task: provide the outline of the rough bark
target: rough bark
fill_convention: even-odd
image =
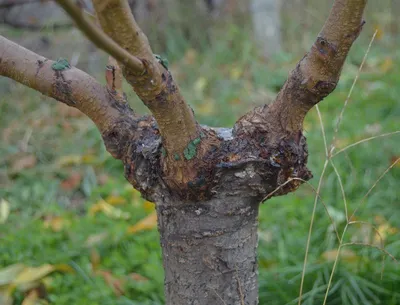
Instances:
[[[93,29],[94,25],[87,21],[74,6],[65,8],[89,37],[103,47],[111,36],[109,51],[113,56],[119,52],[128,52],[132,62],[140,62],[144,67],[119,60],[125,78],[154,115],[141,117],[134,114],[118,90],[113,75],[106,71],[107,87],[103,87],[88,75],[62,62],[52,62],[0,37],[0,74],[10,78],[82,111],[94,121],[101,132],[108,151],[123,162],[127,180],[149,200],[156,202],[166,275],[165,289],[168,305],[257,304],[257,289],[256,239],[258,203],[267,197],[283,195],[296,190],[303,181],[312,178],[307,166],[308,151],[305,138],[302,133],[303,120],[308,111],[336,88],[344,61],[363,24],[362,14],[367,0],[336,0],[330,15],[312,48],[296,66],[273,103],[259,107],[241,117],[232,128],[210,128],[197,123],[190,108],[183,99],[167,68],[154,57],[146,38],[137,25],[123,0],[95,0],[94,5],[104,32]],[[57,0],[66,4],[75,4],[68,0]]]
[[[230,196],[197,203],[175,202],[171,204],[167,202],[157,205],[157,213],[163,253],[163,261],[165,272],[165,290],[166,304],[207,304],[254,305],[258,304],[257,265],[256,251],[257,247],[257,228],[258,202],[250,198],[242,198]]]

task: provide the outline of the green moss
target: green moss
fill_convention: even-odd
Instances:
[[[197,146],[201,141],[201,139],[199,138],[197,138],[190,142],[189,143],[187,147],[186,147],[184,151],[184,155],[186,160],[190,160],[194,158],[196,154],[197,150]]]
[[[174,154],[174,158],[176,161],[180,160],[180,157],[178,153],[176,153]]]
[[[165,157],[166,157],[167,154],[165,149],[163,146],[161,149],[162,156]]]
[[[63,58],[58,58],[57,61],[52,64],[52,69],[58,71],[66,70],[67,69],[71,68],[71,67],[67,59]]]

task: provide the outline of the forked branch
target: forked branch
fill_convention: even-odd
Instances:
[[[183,160],[183,152],[189,142],[199,135],[198,126],[191,109],[186,103],[181,95],[168,70],[157,60],[152,51],[147,38],[134,19],[127,1],[125,0],[94,0],[93,2],[96,13],[103,30],[107,34],[120,46],[131,54],[141,59],[146,65],[146,75],[139,75],[121,62],[125,78],[132,86],[135,91],[142,100],[149,108],[153,114],[159,126],[162,135],[165,148],[172,155],[175,153],[182,154]]]

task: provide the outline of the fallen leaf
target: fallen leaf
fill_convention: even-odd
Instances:
[[[18,274],[12,282],[12,284],[18,286],[20,285],[31,284],[38,281],[42,279],[51,273],[55,271],[66,272],[72,272],[73,270],[69,265],[63,264],[52,265],[48,264],[46,264],[36,267],[32,267],[24,266],[23,270]]]
[[[17,276],[20,273],[24,270],[25,266],[22,264],[15,264],[8,266],[0,270],[0,286],[6,285],[12,283],[13,281]]]
[[[12,172],[19,172],[25,169],[31,168],[35,166],[37,164],[37,160],[35,156],[33,155],[27,155],[16,159],[12,164],[11,169]]]
[[[109,236],[107,232],[101,232],[103,233],[94,234],[89,236],[86,241],[85,244],[86,247],[92,247],[101,243]]]
[[[149,281],[149,279],[137,273],[131,273],[128,275],[128,279],[129,278],[135,281],[140,282],[145,282]]]
[[[82,175],[78,172],[74,172],[66,179],[62,181],[60,185],[62,189],[68,191],[76,189],[80,184],[82,180]]]
[[[143,219],[134,225],[129,227],[127,230],[127,232],[131,234],[139,232],[145,230],[150,230],[156,227],[157,225],[157,216],[156,212],[153,212]]]
[[[10,213],[10,206],[9,202],[4,199],[1,199],[0,202],[0,224],[4,224],[8,218],[8,217]]]
[[[18,285],[37,281],[56,270],[56,269],[53,265],[47,264],[45,264],[38,267],[25,267],[17,276],[13,281],[13,284]]]
[[[107,216],[111,218],[118,219],[128,219],[130,218],[130,214],[119,209],[109,204],[105,201],[104,200],[100,200],[100,201],[90,207],[89,211],[89,215],[92,216],[99,212],[102,212]]]
[[[120,296],[124,294],[123,284],[124,284],[123,280],[116,277],[110,272],[108,271],[100,270],[96,272],[98,275],[102,277],[107,284],[109,286],[113,289],[114,293],[118,296]]]

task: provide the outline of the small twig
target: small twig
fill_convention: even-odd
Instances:
[[[117,61],[122,63],[128,67],[133,71],[136,71],[142,73],[146,70],[141,60],[131,54],[120,46],[100,29],[91,21],[85,15],[81,8],[76,5],[72,0],[55,0],[66,12],[75,22],[78,28],[99,48],[103,50],[109,54],[117,60]]]
[[[392,135],[400,133],[400,130],[396,131],[379,135],[367,138],[361,140],[351,144],[339,150],[335,153],[331,155],[332,158],[341,153],[355,146],[375,139]]]
[[[347,246],[354,246],[352,245],[360,246],[364,246],[377,249],[379,250],[386,255],[388,255],[394,262],[399,263],[399,261],[391,254],[386,250],[381,248],[381,247],[371,244],[359,242],[352,242],[350,243],[346,243],[342,244],[342,247]]]

